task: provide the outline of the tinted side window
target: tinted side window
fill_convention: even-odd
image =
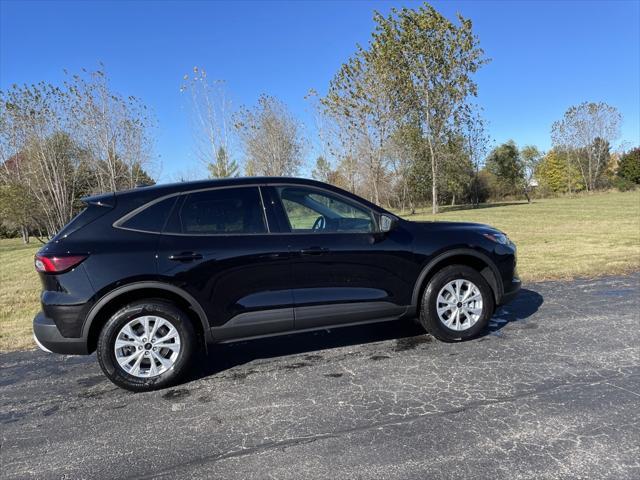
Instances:
[[[155,203],[149,206],[138,213],[121,224],[122,228],[127,228],[151,232],[161,232],[165,224],[167,217],[171,211],[176,201],[177,197],[174,196]]]
[[[187,195],[178,213],[179,233],[190,234],[247,234],[266,233],[267,229],[265,223],[263,209],[259,192],[257,187],[247,187],[243,188],[226,188],[193,193]]]
[[[371,212],[344,199],[329,193],[302,187],[280,187],[279,191],[283,206],[293,232],[327,233],[329,232],[362,233],[374,231],[375,225]]]

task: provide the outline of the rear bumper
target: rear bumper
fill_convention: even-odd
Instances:
[[[520,290],[521,286],[521,282],[518,277],[514,277],[509,284],[505,284],[503,294],[499,305],[503,305],[512,301],[518,294]]]
[[[62,336],[53,320],[45,316],[44,312],[39,312],[33,320],[33,327],[34,339],[39,348],[45,351],[54,353],[65,354],[85,355],[89,353],[86,340],[82,337],[76,338],[67,338]]]

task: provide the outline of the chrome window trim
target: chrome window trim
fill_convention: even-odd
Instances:
[[[160,234],[163,232],[158,232],[154,231],[131,228],[122,226],[122,224],[129,220],[133,217],[150,207],[160,202],[173,197],[179,196],[182,193],[178,192],[176,193],[170,194],[157,198],[146,203],[126,214],[112,223],[112,227],[124,230],[145,233],[151,233]],[[172,207],[172,211],[168,213],[171,214],[173,210]],[[173,206],[175,208],[175,201]]]

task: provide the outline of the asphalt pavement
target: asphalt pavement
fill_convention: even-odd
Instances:
[[[35,351],[0,354],[0,478],[88,478],[389,479],[426,478],[513,479],[609,478],[619,480],[640,478],[640,272],[628,276],[526,285],[518,299],[496,312],[487,335],[465,343],[439,343],[409,321],[347,328],[218,346],[198,362],[192,378],[177,388],[134,395],[114,386],[101,373],[94,356],[80,357],[51,355]]]

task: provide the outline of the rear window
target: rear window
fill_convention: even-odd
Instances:
[[[171,226],[167,228],[167,232],[190,234],[251,234],[266,233],[267,229],[265,224],[264,213],[259,192],[257,187],[244,187],[242,188],[225,188],[188,194],[179,210],[175,221],[170,222]]]
[[[149,205],[138,213],[118,225],[124,228],[158,233],[162,231],[168,216],[172,209],[178,197],[174,196]]]

